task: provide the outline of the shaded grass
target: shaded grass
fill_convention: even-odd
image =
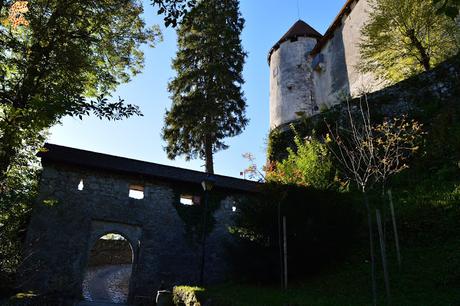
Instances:
[[[400,271],[397,264],[391,224],[387,218],[387,249],[389,260],[392,300],[392,305],[453,305],[460,305],[460,181],[456,180],[444,180],[434,177],[411,181],[406,179],[404,184],[400,183],[394,190],[394,198],[401,240],[402,266]],[[228,306],[259,306],[356,305],[371,305],[371,292],[370,269],[367,238],[363,235],[357,243],[354,250],[345,262],[332,265],[317,275],[310,275],[301,281],[291,282],[288,291],[281,290],[279,285],[266,286],[255,284],[241,284],[231,283],[220,286],[209,288],[207,295],[212,299],[215,305]],[[380,257],[376,261],[377,266],[379,305],[386,305]],[[289,269],[296,269],[291,265]],[[460,170],[455,170],[458,175]]]
[[[228,284],[208,289],[208,295],[216,305],[229,306],[280,306],[289,305],[293,306],[314,305],[371,305],[370,282],[370,264],[364,260],[362,262],[348,263],[332,267],[318,276],[309,278],[301,282],[291,283],[288,291],[280,290],[278,286],[260,286],[252,284]],[[391,270],[390,274],[392,298],[393,305],[460,305],[460,239],[455,239],[439,244],[434,243],[429,247],[417,247],[403,250],[403,260],[402,271],[398,270],[393,253],[390,262]],[[385,305],[383,281],[380,276],[378,280],[379,305]],[[381,276],[380,268],[377,275]]]

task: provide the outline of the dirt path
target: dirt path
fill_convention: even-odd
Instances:
[[[113,266],[104,266],[88,268],[83,285],[83,296],[86,301],[91,301],[115,303],[126,303],[128,297],[129,287],[129,279],[131,275],[131,265],[117,265]]]

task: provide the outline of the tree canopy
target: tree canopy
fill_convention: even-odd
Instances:
[[[455,21],[445,15],[436,13],[436,8],[430,0],[371,0],[370,16],[361,33],[363,38],[360,44],[361,54],[361,60],[358,68],[363,72],[370,72],[391,82],[397,82],[416,74],[430,69],[447,58],[456,54],[459,50],[459,29]]]
[[[248,120],[245,115],[246,102],[243,97],[242,86],[244,82],[242,72],[246,53],[242,50],[240,35],[244,25],[244,21],[239,11],[239,4],[237,0],[212,0],[199,2],[185,17],[178,29],[178,45],[179,49],[173,63],[173,68],[177,71],[177,75],[169,84],[168,88],[172,95],[172,108],[166,112],[163,133],[163,137],[167,142],[166,150],[169,158],[173,159],[180,155],[184,155],[186,159],[197,158],[205,159],[207,172],[213,173],[213,153],[228,147],[224,142],[224,138],[239,135],[247,124]]]
[[[437,7],[437,12],[440,13],[444,14],[454,19],[459,16],[460,12],[460,0],[433,0],[433,2]]]
[[[101,118],[117,120],[141,113],[137,106],[123,103],[121,99],[115,102],[109,102],[110,93],[120,84],[127,82],[143,68],[144,58],[141,46],[148,43],[153,44],[161,37],[158,28],[147,28],[141,16],[143,9],[141,2],[137,0],[54,0],[18,1],[0,0],[0,170],[3,177],[22,142],[21,131],[33,131],[40,132],[59,121],[65,115],[81,117],[92,113]],[[12,10],[20,8],[17,12],[12,14]]]
[[[197,0],[152,0],[152,4],[158,7],[158,15],[163,14],[164,18],[165,26],[169,26],[176,27],[177,25],[188,12],[192,8],[197,4]]]

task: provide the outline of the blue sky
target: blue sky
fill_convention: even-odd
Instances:
[[[50,130],[49,142],[62,145],[180,167],[204,171],[204,161],[196,160],[188,162],[181,158],[174,160],[168,159],[163,148],[165,144],[161,137],[161,132],[165,110],[170,107],[171,102],[166,88],[168,81],[174,77],[175,73],[171,68],[171,60],[177,51],[175,29],[164,29],[161,16],[157,16],[149,1],[145,1],[145,19],[148,24],[160,24],[163,30],[164,40],[153,49],[145,47],[145,70],[129,83],[123,85],[113,94],[114,98],[121,96],[126,102],[139,105],[145,117],[138,117],[116,122],[110,122],[92,117],[86,117],[82,120],[71,118],[64,118],[61,123]],[[284,33],[300,18],[308,23],[321,33],[324,33],[345,2],[344,0],[241,0],[241,11],[247,23],[242,35],[243,47],[248,53],[244,70],[245,85],[244,90],[248,106],[247,113],[250,123],[241,135],[227,140],[230,148],[215,155],[215,173],[240,178],[240,173],[249,164],[241,155],[249,151],[256,157],[258,165],[262,166],[265,162],[266,141],[269,129],[269,67],[267,63],[267,55],[269,50]]]

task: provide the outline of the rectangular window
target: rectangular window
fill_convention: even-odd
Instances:
[[[129,197],[134,199],[138,199],[139,200],[144,198],[144,186],[140,185],[131,184],[129,187]]]
[[[194,205],[199,205],[200,203],[200,197],[198,196],[188,195],[184,195],[183,193],[180,198],[180,203],[183,205],[191,206]]]

